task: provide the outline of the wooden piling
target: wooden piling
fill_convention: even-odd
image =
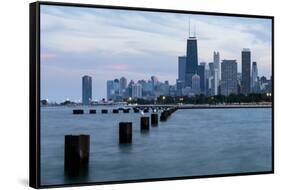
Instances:
[[[84,114],[84,110],[82,109],[74,109],[73,112],[73,114]]]
[[[160,116],[160,121],[166,121],[168,117],[168,112],[167,111],[163,111]]]
[[[132,122],[120,122],[119,125],[119,143],[122,144],[132,143]]]
[[[94,109],[90,109],[89,112],[89,114],[96,114],[96,110]]]
[[[149,124],[150,126],[149,121],[149,117],[141,117],[140,119],[140,123],[141,129],[142,131],[147,130],[149,130]]]
[[[119,110],[117,109],[113,109],[112,112],[115,113],[119,113]]]
[[[123,112],[124,113],[129,113],[130,111],[129,107],[128,109],[124,109]]]
[[[79,176],[86,173],[87,172],[89,164],[89,160],[90,140],[90,136],[88,135],[65,135],[65,146],[64,161],[64,165],[65,173],[70,176]]]
[[[139,113],[139,109],[138,108],[134,108],[134,113]]]
[[[103,114],[107,114],[108,112],[108,110],[106,109],[102,109],[101,112]]]
[[[151,116],[151,125],[155,126],[158,125],[158,114],[156,113],[152,113]]]
[[[149,108],[144,108],[143,111],[144,113],[148,113],[149,112]]]

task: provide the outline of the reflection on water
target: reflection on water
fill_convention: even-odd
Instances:
[[[140,113],[114,113],[101,114],[99,110],[103,108],[98,106],[97,114],[88,114],[88,110],[82,115],[72,115],[72,108],[64,107],[43,107],[41,111],[41,181],[43,185],[110,181],[187,176],[233,173],[267,171],[271,171],[271,109],[214,109],[178,110],[165,122],[159,122],[157,127],[150,126],[150,130],[145,132],[140,130]],[[64,175],[64,137],[68,134],[90,134],[90,163],[88,173],[81,177],[68,177]],[[118,145],[118,127],[121,122],[133,122],[133,141],[131,145]],[[149,116],[150,112],[143,115]]]
[[[145,137],[145,136],[149,136],[150,132],[149,134],[149,130],[141,130],[141,135]]]
[[[120,144],[118,145],[119,147],[119,152],[121,153],[130,154],[132,151],[132,144]]]

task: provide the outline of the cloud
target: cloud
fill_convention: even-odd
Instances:
[[[152,75],[156,75],[162,80],[169,79],[170,83],[174,83],[177,76],[177,57],[186,53],[186,40],[188,36],[188,18],[191,18],[191,33],[194,33],[194,26],[196,23],[196,35],[198,39],[198,47],[199,61],[212,62],[214,50],[219,51],[222,59],[237,59],[239,68],[241,67],[241,50],[244,48],[250,48],[252,52],[252,60],[257,62],[259,69],[259,75],[271,76],[271,21],[267,19],[255,19],[251,18],[179,14],[116,10],[71,7],[51,6],[42,5],[41,9],[41,34],[42,64],[47,72],[57,73],[60,69],[60,79],[73,77],[80,82],[80,76],[84,73],[92,73],[96,80],[103,84],[108,79],[125,76],[129,79],[147,79]],[[49,75],[42,79],[51,81]],[[49,91],[51,91],[52,82],[49,82]],[[106,94],[104,89],[100,94]],[[56,73],[53,77],[58,76]]]

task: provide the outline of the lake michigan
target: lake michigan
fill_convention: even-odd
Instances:
[[[72,110],[78,108],[58,106],[60,107],[41,107],[41,185],[52,185],[78,183],[114,181],[192,176],[272,171],[272,112],[271,108],[227,109],[180,109],[171,115],[167,121],[159,123],[157,127],[151,127],[148,133],[140,133],[140,113],[124,113],[112,114],[112,107],[97,106],[92,108],[84,107],[85,113],[81,115],[73,115]],[[64,137],[68,134],[90,134],[90,165],[88,176],[68,179],[64,174]],[[133,141],[131,145],[118,145],[118,126],[121,121],[128,121],[133,122]],[[109,109],[109,114],[103,114],[99,112],[103,108]],[[88,109],[97,109],[97,114],[89,114]],[[150,116],[150,112],[143,115]]]

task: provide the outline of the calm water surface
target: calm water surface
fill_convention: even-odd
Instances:
[[[271,171],[271,119],[271,109],[267,108],[259,109],[206,109],[178,110],[165,122],[159,122],[158,127],[151,127],[149,133],[140,133],[140,113],[132,113],[126,114],[122,112],[115,114],[110,113],[106,114],[88,114],[88,107],[84,108],[87,112],[82,115],[73,115],[71,107],[42,107],[41,112],[41,185],[47,185],[92,182],[110,181],[187,176],[267,171]],[[90,134],[90,167],[88,176],[81,178],[75,178],[69,179],[64,176],[64,138],[65,134]],[[118,141],[118,125],[119,121],[133,121],[133,144],[128,146],[119,146]],[[95,107],[98,111],[101,107]]]

